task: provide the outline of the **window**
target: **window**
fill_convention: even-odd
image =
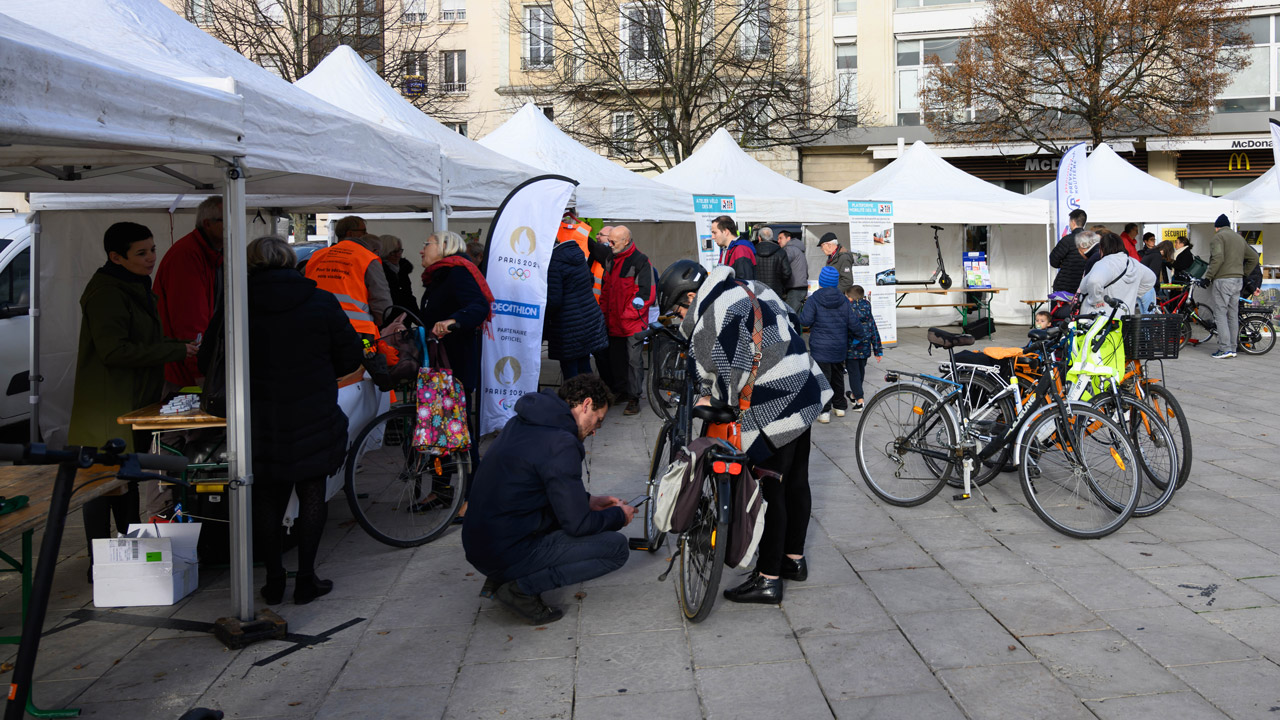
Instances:
[[[740,51],[743,56],[749,58],[761,57],[771,53],[770,20],[770,0],[742,0],[742,10],[740,28]]]
[[[857,122],[857,107],[858,103],[857,84],[857,46],[853,43],[840,43],[835,46],[836,54],[836,72],[837,90],[839,99],[837,127],[845,128],[854,126]]]
[[[430,21],[428,11],[427,0],[404,0],[404,16],[406,21],[410,23],[426,23]]]
[[[549,120],[554,121],[555,117],[555,111],[554,106],[547,105],[549,106],[538,106],[548,121]]]
[[[257,4],[260,15],[268,24],[276,26],[281,26],[285,24],[285,18],[286,8],[283,0],[257,0]],[[204,0],[208,2],[213,0]]]
[[[467,136],[467,122],[447,122],[442,124],[447,128],[465,137]]]
[[[442,51],[443,67],[442,76],[443,80],[442,91],[449,93],[459,93],[466,92],[466,51]]]
[[[427,76],[429,67],[429,56],[427,52],[412,51],[403,53],[402,60],[405,75]]]
[[[636,132],[636,120],[634,112],[615,112],[612,116],[612,135],[611,154],[618,155],[628,155],[634,152]]]
[[[653,117],[653,142],[650,149],[651,154],[656,155],[662,155],[664,152],[669,157],[674,155],[674,144],[670,136],[670,125],[665,117],[660,113],[655,113]]]
[[[853,13],[857,11],[857,0],[836,0],[835,5],[835,13]]]
[[[553,24],[552,8],[548,4],[524,7],[526,32],[524,38],[525,47],[522,62],[522,70],[550,68],[552,60]]]
[[[944,5],[968,4],[974,2],[983,2],[986,0],[896,0],[896,7],[899,9],[905,9],[923,7],[930,7]]]
[[[309,6],[318,18],[320,31],[308,39],[308,50],[312,58],[325,56],[338,45],[343,44],[350,46],[365,59],[380,57],[384,51],[383,38],[383,17],[381,0],[309,0]],[[376,60],[369,65],[377,70],[379,64]],[[207,0],[211,2],[225,0]]]
[[[625,77],[629,79],[651,78],[655,76],[655,62],[660,56],[664,41],[665,29],[663,23],[663,13],[661,7],[652,7],[639,3],[634,3],[622,6],[619,27],[621,46],[621,60]]]
[[[30,250],[22,250],[13,260],[0,275],[0,317],[12,317],[18,314],[25,314],[30,302]]]
[[[281,55],[277,54],[260,54],[255,57],[255,62],[262,67],[278,77],[284,78],[284,61]]]
[[[1220,97],[1216,105],[1217,112],[1244,112],[1269,111],[1276,107],[1275,96],[1280,93],[1280,86],[1277,82],[1276,61],[1277,57],[1276,44],[1272,40],[1272,16],[1256,16],[1248,18],[1246,30],[1253,38],[1253,46],[1246,51],[1252,61],[1250,65],[1236,74],[1231,85]]]
[[[919,91],[927,77],[928,69],[926,63],[932,56],[937,56],[944,65],[955,62],[961,38],[950,37],[919,40],[898,40],[897,45],[896,66],[897,126],[916,126],[921,124],[919,100]]]
[[[188,14],[190,21],[194,24],[202,26],[210,25],[213,23],[212,10],[212,4],[215,0],[188,0]]]
[[[465,21],[467,17],[466,13],[465,0],[441,0],[441,8],[440,17],[441,21],[452,22],[456,22]]]

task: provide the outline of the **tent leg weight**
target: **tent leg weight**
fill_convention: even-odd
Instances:
[[[229,649],[238,650],[260,641],[272,639],[284,641],[288,632],[287,621],[269,609],[264,609],[259,611],[255,619],[250,621],[242,621],[234,617],[219,618],[214,624],[214,635]]]
[[[971,335],[975,338],[980,339],[994,334],[993,324],[986,318],[980,318],[969,323],[963,326],[965,333]]]

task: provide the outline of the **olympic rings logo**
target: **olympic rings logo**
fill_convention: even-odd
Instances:
[[[527,268],[509,267],[508,272],[511,277],[521,280],[528,280],[532,275],[532,271]]]

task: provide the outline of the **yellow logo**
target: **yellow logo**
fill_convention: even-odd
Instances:
[[[495,363],[494,370],[495,379],[500,383],[508,386],[513,385],[518,382],[521,376],[522,370],[520,363],[514,356],[504,356]]]
[[[1250,160],[1246,153],[1232,153],[1228,162],[1228,171],[1239,170],[1251,170]]]
[[[523,255],[532,255],[536,248],[536,235],[532,228],[525,226],[520,226],[512,234],[510,238],[510,244],[513,252]]]

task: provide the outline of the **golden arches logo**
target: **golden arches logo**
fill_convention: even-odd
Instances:
[[[513,252],[522,255],[532,255],[536,248],[536,235],[533,229],[527,226],[517,227],[510,237],[510,245]]]
[[[512,356],[504,356],[497,361],[494,366],[494,377],[500,383],[508,386],[513,385],[519,381],[522,373],[522,368],[519,360]]]
[[[1250,159],[1246,153],[1232,153],[1229,158],[1227,171],[1239,170],[1251,170]]]

